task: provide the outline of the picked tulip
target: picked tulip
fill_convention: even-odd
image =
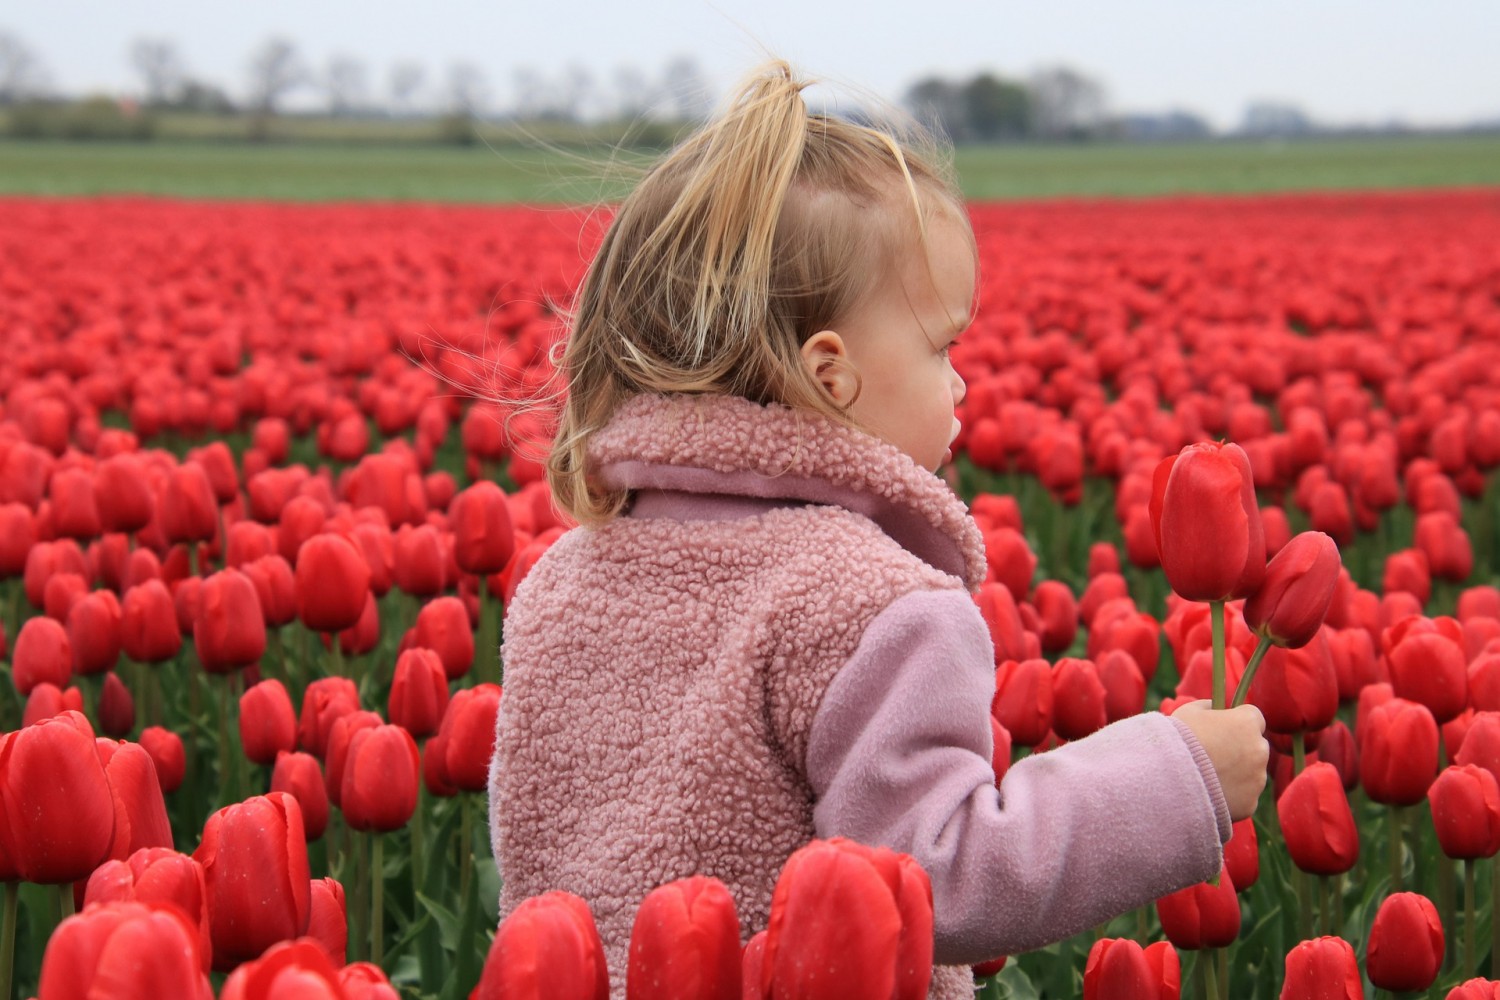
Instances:
[[[1248,597],[1260,587],[1266,573],[1265,542],[1249,459],[1239,445],[1207,442],[1187,446],[1177,455],[1166,458],[1156,467],[1148,509],[1162,567],[1173,590],[1188,601],[1220,601]]]
[[[1261,587],[1246,601],[1243,611],[1246,626],[1279,646],[1297,648],[1305,645],[1318,633],[1326,615],[1338,582],[1341,562],[1337,546],[1327,534],[1309,531],[1295,536],[1269,561]]]

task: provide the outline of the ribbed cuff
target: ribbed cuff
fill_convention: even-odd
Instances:
[[[1216,817],[1221,843],[1227,843],[1233,832],[1233,824],[1225,796],[1215,768],[1205,749],[1191,728],[1185,723],[1174,717],[1168,716],[1169,720],[1175,724],[1191,752],[1194,760],[1197,764],[1216,812]]]

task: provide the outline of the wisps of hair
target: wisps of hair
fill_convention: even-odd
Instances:
[[[628,398],[645,393],[729,394],[811,410],[855,426],[802,363],[799,348],[814,332],[831,327],[899,265],[900,255],[915,239],[926,246],[926,217],[940,205],[954,206],[966,221],[951,164],[951,149],[910,118],[889,111],[879,126],[808,111],[802,92],[816,81],[798,79],[787,62],[772,60],[757,68],[731,93],[721,112],[665,155],[619,205],[583,281],[572,310],[561,355],[552,354],[561,383],[550,399],[563,398],[546,469],[555,505],[581,524],[600,525],[621,511],[626,492],[605,489],[589,476],[588,443]]]

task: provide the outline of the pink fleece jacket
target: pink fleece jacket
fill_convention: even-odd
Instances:
[[[986,574],[982,539],[966,508],[945,483],[889,444],[816,415],[730,396],[641,396],[627,402],[590,446],[591,467],[605,484],[634,491],[628,513],[599,529],[572,529],[529,572],[507,611],[503,652],[505,685],[489,782],[492,843],[502,879],[501,916],[531,895],[562,888],[588,899],[605,942],[615,997],[622,997],[632,919],[642,897],[658,884],[697,873],[721,878],[737,900],[744,938],[765,927],[776,877],[787,856],[812,838],[841,835],[913,854],[933,880],[936,961],[932,997],[971,997],[970,964],[1057,940],[1217,872],[1231,824],[1215,772],[1187,726],[1150,712],[1016,765],[995,789],[988,709],[994,690],[994,655],[987,628],[970,596]]]

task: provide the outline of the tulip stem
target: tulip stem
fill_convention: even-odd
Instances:
[[[1491,977],[1496,977],[1500,968],[1500,919],[1492,919],[1492,942],[1490,956]],[[1496,900],[1500,898],[1500,859],[1491,858],[1492,881],[1491,908],[1492,914],[1495,909]]]
[[[12,996],[11,990],[16,932],[16,927],[18,920],[17,908],[19,892],[19,884],[15,881],[6,881],[4,891],[5,895],[3,925],[0,925],[0,997],[8,998]]]
[[[75,914],[73,891],[74,887],[72,882],[65,882],[57,886],[57,896],[59,904],[59,923]]]
[[[371,870],[372,911],[370,934],[370,961],[377,966],[382,966],[383,956],[383,844],[384,839],[379,831],[372,831],[371,836],[372,855]]]
[[[473,863],[472,848],[472,804],[473,794],[465,792],[461,794],[460,853],[460,906],[467,897],[472,876]]]
[[[1237,707],[1245,703],[1255,673],[1264,657],[1272,644],[1269,638],[1262,636],[1246,667],[1229,707]]]
[[[1219,996],[1223,1000],[1228,1000],[1229,994],[1229,974],[1228,961],[1229,955],[1227,947],[1214,949],[1217,960]]]
[[[424,783],[419,779],[417,808],[414,812],[410,830],[412,902],[414,916],[420,912],[420,904],[419,895],[424,887],[425,859],[423,848],[423,815],[426,797]]]
[[[1213,652],[1213,699],[1212,704],[1214,709],[1223,709],[1227,707],[1226,698],[1226,686],[1225,613],[1223,601],[1212,601],[1210,605],[1210,612]]]
[[[229,730],[230,708],[230,675],[225,675],[219,687],[219,777],[226,804],[238,801],[234,778],[237,768],[232,768]]]
[[[1399,806],[1388,807],[1390,851],[1389,849],[1391,882],[1390,892],[1397,892],[1402,891],[1402,818]]]
[[[1476,914],[1475,895],[1476,890],[1475,879],[1475,860],[1467,857],[1464,861],[1464,875],[1465,909],[1462,969],[1461,980],[1466,981],[1474,976],[1475,962],[1475,918]],[[1496,960],[1492,955],[1492,967]]]
[[[1299,730],[1293,734],[1293,776],[1299,775],[1306,768],[1306,752],[1305,731]]]
[[[1196,962],[1200,975],[1201,995],[1204,1000],[1218,1000],[1218,995],[1215,972],[1213,966],[1211,950],[1205,949],[1198,952]]]

